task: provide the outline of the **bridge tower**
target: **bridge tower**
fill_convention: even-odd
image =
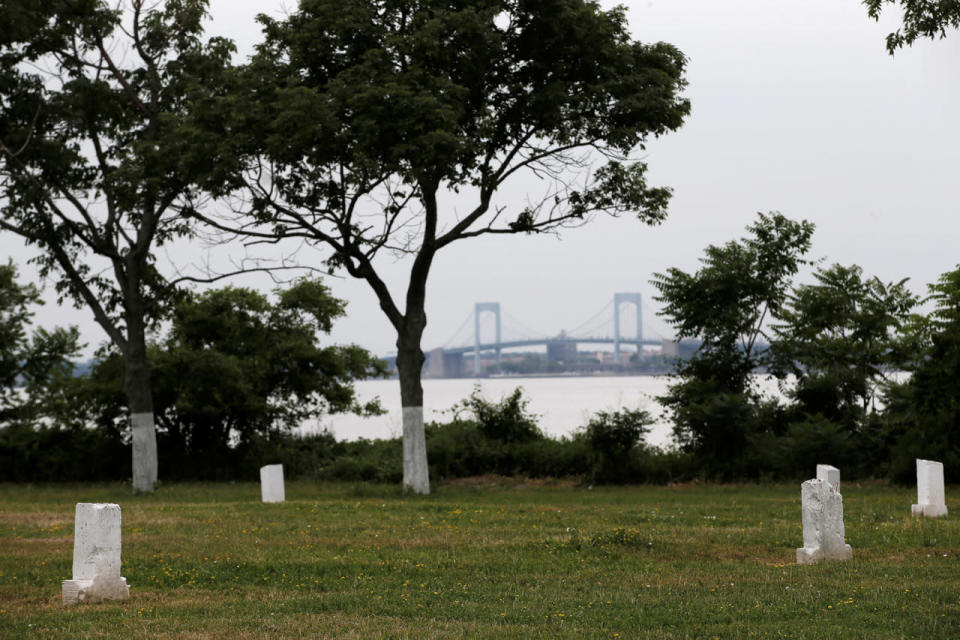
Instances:
[[[641,293],[615,293],[614,298],[614,357],[616,363],[620,363],[621,332],[620,317],[621,304],[634,304],[636,312],[636,332],[638,343],[638,349],[640,348],[639,343],[642,339]]]
[[[500,304],[497,302],[481,302],[475,304],[475,312],[474,316],[475,324],[474,374],[479,376],[481,372],[480,357],[480,317],[482,312],[492,312],[495,317],[495,337],[497,346],[496,351],[496,360],[499,367],[501,354],[499,345],[501,342],[501,319]]]

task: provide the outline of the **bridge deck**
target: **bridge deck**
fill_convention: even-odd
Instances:
[[[480,351],[492,351],[492,350],[552,344],[612,344],[616,342],[611,338],[544,338],[524,340],[506,341],[498,343],[484,343],[479,345]],[[662,340],[638,340],[634,338],[621,338],[620,343],[625,344],[657,346],[662,345]],[[474,345],[460,347],[444,348],[444,352],[448,354],[459,354],[472,353],[476,350]]]

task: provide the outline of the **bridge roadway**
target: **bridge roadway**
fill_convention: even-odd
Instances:
[[[616,341],[610,337],[598,338],[553,337],[510,341],[504,341],[497,343],[487,343],[479,345],[479,351],[501,350],[511,348],[555,344],[612,344]],[[621,338],[619,343],[624,344],[662,346],[662,340],[642,340],[627,338]],[[472,353],[478,348],[474,345],[460,347],[444,348],[444,354],[461,354]]]

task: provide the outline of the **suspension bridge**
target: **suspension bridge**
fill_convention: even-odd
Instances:
[[[658,347],[661,353],[668,356],[676,356],[676,343],[661,336],[645,336],[644,331],[642,298],[640,293],[615,293],[611,301],[599,311],[570,331],[563,331],[558,335],[548,335],[531,329],[502,310],[499,302],[478,302],[456,332],[441,346],[428,351],[424,374],[428,377],[462,377],[468,375],[480,376],[492,368],[500,372],[506,350],[527,350],[545,348],[548,368],[561,367],[573,368],[576,363],[584,359],[579,351],[579,345],[612,345],[612,352],[606,348],[591,355],[595,362],[608,368],[621,368],[627,364],[631,356],[642,353],[644,346]]]

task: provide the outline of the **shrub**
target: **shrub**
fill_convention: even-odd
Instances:
[[[636,453],[642,447],[643,439],[653,421],[649,413],[639,409],[621,409],[613,412],[602,411],[595,414],[583,430],[583,437],[588,449],[589,463],[589,475],[592,481],[600,483],[624,483],[636,480],[640,474],[638,469]]]
[[[65,429],[43,426],[36,428],[30,425],[17,424],[0,429],[0,481],[15,482],[43,482],[125,480],[131,477],[131,455],[130,446],[117,437],[102,430],[77,428]]]
[[[522,387],[517,387],[511,395],[495,403],[483,397],[480,386],[476,385],[469,397],[457,404],[452,408],[456,421],[462,411],[472,414],[484,436],[490,439],[505,442],[525,442],[544,438],[537,424],[538,416],[527,411],[529,400],[523,396]]]
[[[508,442],[489,437],[476,421],[456,419],[448,423],[431,423],[427,425],[427,446],[431,477],[438,480],[487,474],[549,478],[576,476],[584,475],[587,470],[587,446],[582,438],[556,440],[544,437],[518,442]]]

